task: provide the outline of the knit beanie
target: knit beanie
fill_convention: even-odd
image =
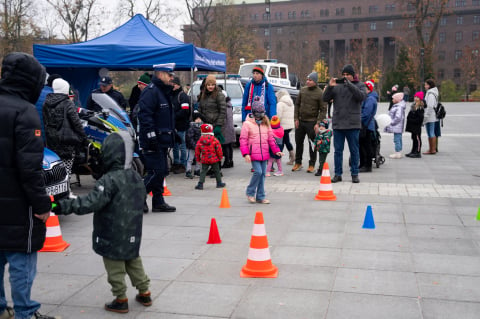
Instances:
[[[254,72],[258,72],[262,74],[263,75],[264,75],[264,71],[262,67],[260,65],[256,65],[252,70],[252,74]]]
[[[263,103],[261,102],[259,97],[257,96],[256,96],[252,104],[252,113],[265,113],[265,108]]]
[[[348,64],[343,67],[342,74],[345,73],[349,74],[353,76],[355,75],[355,72],[353,66],[350,64]]]
[[[318,76],[317,72],[313,72],[311,73],[306,77],[311,80],[315,83],[319,82],[318,81]]]
[[[329,123],[327,119],[322,120],[319,124],[319,126],[322,126],[326,129],[328,129],[329,125]]]
[[[53,80],[52,87],[54,93],[56,93],[68,95],[70,86],[68,82],[63,79],[59,78]]]
[[[211,74],[207,76],[205,82],[205,86],[209,84],[215,84],[216,86],[216,79],[215,75]]]
[[[403,100],[404,96],[404,93],[401,92],[393,94],[392,99],[393,103],[398,103]]]
[[[139,78],[137,82],[138,84],[142,84],[147,86],[151,82],[151,78],[149,74],[147,73],[143,73],[145,74],[142,74]]]
[[[272,129],[276,129],[280,128],[280,120],[278,116],[276,115],[274,115],[271,119],[270,124]]]
[[[418,97],[420,100],[424,100],[424,92],[420,91],[418,93],[417,91],[414,95],[414,97]]]
[[[207,135],[214,135],[213,130],[213,126],[210,124],[202,124],[201,127],[201,133]]]
[[[373,80],[368,80],[365,82],[364,83],[370,91],[373,91],[374,87],[374,80],[372,79]]]

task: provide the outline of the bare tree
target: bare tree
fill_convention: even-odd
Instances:
[[[190,26],[186,28],[195,34],[198,41],[194,43],[197,44],[201,47],[207,47],[210,28],[214,22],[213,5],[212,7],[213,0],[185,0],[190,20],[191,20]]]
[[[31,0],[2,0],[2,6],[0,9],[0,32],[2,56],[11,51],[31,51],[26,49],[28,41],[31,46],[31,39],[37,28],[33,24],[31,20],[33,4]]]
[[[130,18],[139,13],[143,14],[145,18],[154,24],[159,24],[163,22],[169,22],[175,19],[180,15],[179,10],[175,8],[170,5],[167,5],[167,1],[151,0],[144,0],[140,1],[132,0],[122,0],[120,3],[120,8],[119,12],[121,16],[127,15]]]
[[[62,21],[66,23],[68,27],[68,35],[64,36],[72,43],[88,40],[89,31],[89,27],[94,18],[94,11],[97,0],[77,0],[73,1],[67,0],[45,0],[51,5],[62,20]]]
[[[441,19],[447,12],[448,7],[447,7],[449,0],[397,0],[401,3],[404,4],[406,8],[413,7],[412,13],[408,13],[404,16],[414,21],[414,25],[416,44],[418,47],[418,52],[420,48],[424,48],[424,64],[425,76],[433,76],[433,53],[434,45]]]
[[[478,65],[480,59],[479,54],[480,46],[477,42],[476,46],[467,46],[463,49],[461,59],[460,57],[459,63],[461,74],[462,81],[464,85],[466,96],[467,101],[473,84],[477,83],[480,77],[480,69]]]

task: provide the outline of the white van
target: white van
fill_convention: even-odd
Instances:
[[[288,65],[283,63],[278,63],[277,59],[269,59],[265,60],[255,60],[251,63],[245,63],[241,64],[239,70],[239,74],[242,80],[249,80],[252,76],[252,70],[255,66],[260,65],[265,72],[266,79],[274,86],[289,89],[297,89],[295,85],[292,84],[289,78],[289,74]]]

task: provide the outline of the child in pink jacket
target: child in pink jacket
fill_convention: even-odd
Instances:
[[[269,151],[270,147],[276,155],[281,156],[282,154],[279,148],[275,142],[269,120],[265,115],[265,109],[261,100],[255,100],[252,104],[252,113],[248,114],[246,119],[242,126],[240,138],[240,148],[241,152],[244,157],[246,162],[251,162],[254,171],[246,191],[247,198],[250,203],[255,203],[270,204],[269,200],[265,198],[265,191],[264,186],[267,162],[270,157]]]

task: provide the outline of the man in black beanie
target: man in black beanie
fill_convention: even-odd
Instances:
[[[335,175],[332,179],[332,183],[341,182],[343,170],[343,155],[345,140],[346,138],[350,152],[350,169],[353,183],[359,183],[358,173],[359,171],[359,133],[361,126],[361,106],[363,101],[367,95],[366,87],[364,83],[355,78],[355,72],[352,64],[346,64],[342,71],[342,79],[338,79],[338,84],[336,78],[331,79],[323,94],[323,101],[327,102],[333,100],[333,109],[332,124],[334,140],[334,165]]]

